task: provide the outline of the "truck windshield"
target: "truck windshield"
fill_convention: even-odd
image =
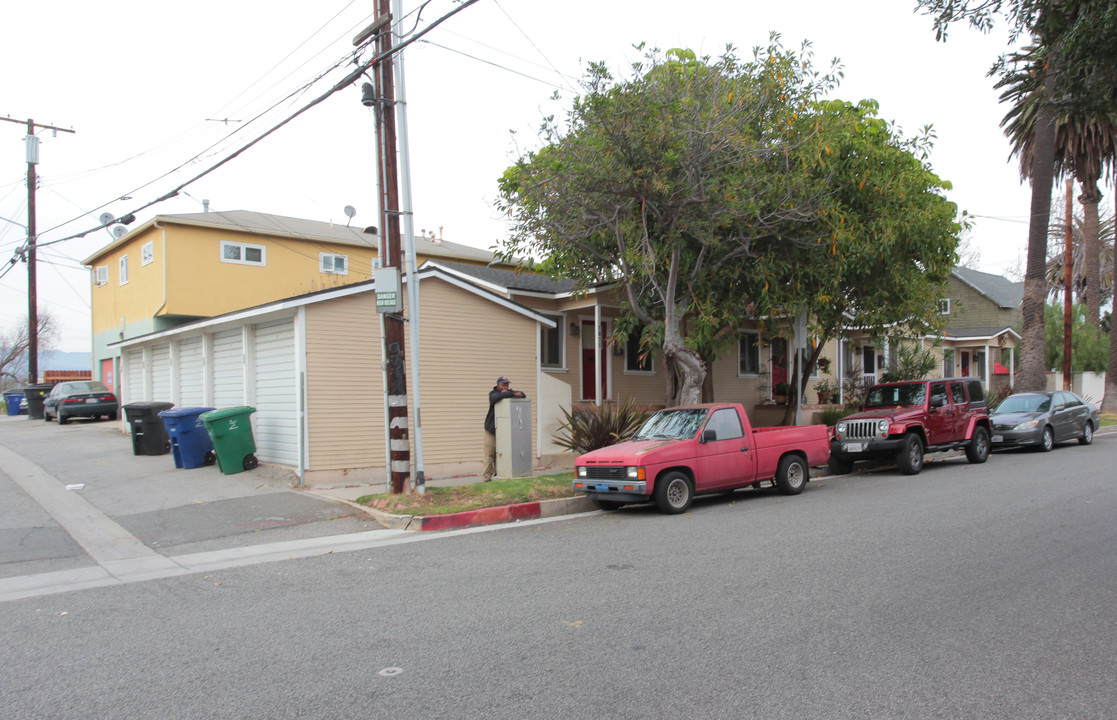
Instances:
[[[674,409],[660,411],[651,417],[631,439],[635,440],[666,439],[688,439],[694,437],[707,414],[708,409]]]
[[[920,405],[924,404],[926,397],[926,385],[922,383],[907,384],[872,387],[867,394],[864,405],[866,409],[871,408]]]

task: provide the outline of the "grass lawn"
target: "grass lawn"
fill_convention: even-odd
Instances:
[[[446,514],[534,501],[577,496],[581,494],[572,489],[573,472],[550,476],[494,480],[490,482],[450,487],[436,487],[428,485],[424,494],[409,493],[394,495],[386,493],[361,496],[355,502],[392,514],[419,516]]]
[[[1104,413],[1100,415],[1101,426],[1117,425],[1117,414],[1104,414]]]

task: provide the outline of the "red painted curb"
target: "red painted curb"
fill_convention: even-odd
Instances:
[[[506,506],[487,508],[445,515],[425,516],[416,519],[419,523],[418,531],[433,531],[455,529],[504,523],[525,519],[538,519],[541,515],[540,503],[537,501]]]

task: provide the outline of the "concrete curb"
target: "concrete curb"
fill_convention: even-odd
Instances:
[[[591,511],[595,508],[586,496],[579,496],[487,508],[442,515],[422,516],[397,515],[353,503],[349,504],[364,511],[386,528],[416,531],[434,531],[458,529],[515,522],[521,520],[545,518]]]

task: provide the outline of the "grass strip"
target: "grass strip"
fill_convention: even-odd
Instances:
[[[572,489],[573,472],[550,476],[503,479],[458,486],[446,487],[426,486],[426,492],[422,494],[413,493],[395,494],[384,493],[361,496],[355,501],[359,504],[393,514],[419,516],[450,514],[472,510],[582,495]]]

